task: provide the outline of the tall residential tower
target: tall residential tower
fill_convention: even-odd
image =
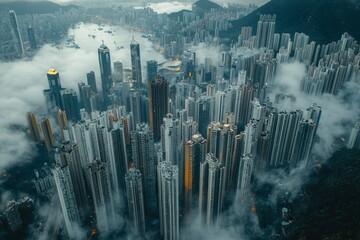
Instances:
[[[19,56],[23,56],[25,52],[24,49],[22,37],[20,31],[17,20],[17,18],[16,14],[14,10],[10,10],[9,12],[11,27],[12,25],[13,34],[15,38],[15,42],[16,50]]]
[[[112,88],[112,75],[111,66],[110,51],[108,47],[103,43],[98,49],[98,56],[100,68],[100,73],[102,86],[103,102],[103,109],[107,109],[109,102],[110,89]]]

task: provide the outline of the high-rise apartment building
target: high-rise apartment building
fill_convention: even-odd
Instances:
[[[41,141],[40,134],[37,122],[35,115],[31,112],[28,112],[26,115],[28,125],[30,133],[30,138],[31,136],[32,141],[36,142],[40,142]]]
[[[235,113],[234,111],[235,118],[235,122],[237,126],[238,129],[242,130],[249,121],[251,118],[251,114],[252,114],[250,105],[253,100],[257,97],[258,93],[258,89],[249,82],[247,82],[247,83],[241,86],[236,100]]]
[[[30,44],[31,49],[33,49],[33,50],[37,48],[37,43],[34,30],[30,25],[27,29],[28,36]]]
[[[275,29],[276,15],[260,15],[260,18],[257,25],[256,40],[256,46],[257,48],[266,47],[272,50],[273,46]]]
[[[217,223],[220,217],[223,208],[225,188],[225,169],[214,155],[210,153],[208,153],[204,162],[200,163],[200,171],[199,204],[199,211],[200,217],[202,221],[205,225],[209,227]]]
[[[111,66],[110,51],[108,47],[103,43],[98,49],[98,56],[100,68],[100,72],[102,87],[103,105],[103,109],[106,110],[109,103],[110,88],[111,90],[113,82],[112,79],[112,73]]]
[[[356,122],[351,132],[350,138],[349,138],[347,146],[350,149],[360,149],[360,121],[359,121],[357,122]]]
[[[23,223],[20,216],[18,203],[14,200],[10,200],[6,205],[6,207],[4,213],[6,220],[11,230],[12,231],[16,231],[21,228],[21,227]]]
[[[64,219],[65,224],[68,234],[70,238],[76,238],[76,225],[80,224],[80,216],[76,200],[73,184],[71,179],[71,175],[69,165],[65,164],[62,165],[58,163],[52,171],[54,176],[57,191]]]
[[[88,195],[85,182],[85,174],[81,164],[80,155],[78,145],[70,142],[64,142],[56,151],[54,155],[56,163],[61,166],[68,165],[70,173],[70,177],[75,195],[77,206],[81,219],[84,220],[87,216],[88,210],[88,206],[89,208],[87,197]]]
[[[143,186],[142,175],[138,169],[134,168],[130,168],[128,172],[125,177],[127,193],[127,198],[129,214],[131,223],[132,223],[132,227],[136,234],[143,236],[145,235],[145,214],[144,205]]]
[[[241,159],[239,170],[239,175],[238,179],[236,195],[235,198],[240,207],[244,206],[244,208],[247,204],[250,191],[250,184],[253,168],[253,159],[251,154],[244,154]]]
[[[141,94],[137,91],[132,90],[129,95],[129,99],[132,116],[132,128],[135,129],[137,124],[139,124],[143,121],[141,121],[142,115],[146,114],[140,110],[143,110],[141,109],[142,101],[141,103],[142,98]]]
[[[131,132],[131,139],[132,153],[133,163],[134,167],[140,171],[142,175],[142,181],[144,192],[144,196],[145,210],[147,213],[147,215],[153,215],[156,211],[157,202],[156,195],[156,170],[155,165],[156,165],[154,141],[152,132],[149,128],[148,124],[143,123],[136,125],[136,130]]]
[[[211,120],[211,109],[212,101],[210,97],[203,96],[198,100],[197,101],[197,114],[194,119],[198,124],[198,129],[199,133],[203,136],[207,136],[207,127]]]
[[[109,140],[108,144],[110,156],[109,166],[110,166],[112,180],[114,185],[114,188],[117,193],[121,192],[125,193],[125,175],[128,170],[128,158],[126,148],[125,136],[125,132],[124,125],[118,121],[113,121],[113,127],[109,133]]]
[[[64,129],[68,127],[67,117],[66,112],[60,109],[59,109],[57,113],[57,122],[59,127],[60,133],[62,140],[63,141],[65,141],[64,130]]]
[[[312,119],[306,120],[308,119],[302,119],[299,124],[297,136],[296,135],[294,150],[291,156],[290,161],[290,165],[293,167],[297,167],[302,165],[307,167],[310,156],[316,133],[316,124]]]
[[[153,60],[149,60],[151,61],[147,61],[147,79],[148,81],[152,80],[156,80],[155,79],[157,75],[157,63],[158,65],[157,61]]]
[[[178,166],[172,164],[166,161],[160,163],[157,167],[158,187],[159,210],[160,220],[160,234],[164,240],[179,240],[179,206],[178,171]]]
[[[91,72],[87,73],[87,84],[90,86],[93,93],[97,93],[97,88],[96,84],[95,73],[93,71],[89,71]]]
[[[20,31],[17,20],[17,18],[16,14],[14,10],[10,10],[9,13],[11,26],[13,31],[12,30],[15,40],[15,42],[16,50],[19,56],[23,56],[25,52],[24,49],[22,37]]]
[[[161,127],[161,136],[162,148],[164,159],[165,160],[171,163],[171,164],[179,166],[179,153],[180,145],[181,131],[178,119],[174,118],[173,114],[167,113],[163,119],[163,124]]]
[[[123,65],[121,61],[115,61],[116,62],[113,62],[114,70],[113,77],[114,79],[114,83],[117,84],[122,82],[123,80]]]
[[[200,163],[205,162],[205,160],[207,141],[199,134],[193,135],[191,140],[187,141],[185,146],[184,175],[182,180],[184,187],[184,205],[185,213],[191,213],[194,209],[198,207],[199,192],[200,174]]]
[[[88,171],[93,201],[95,209],[96,217],[96,221],[99,231],[106,232],[113,230],[116,224],[115,217],[115,212],[113,191],[111,187],[111,181],[110,176],[109,169],[107,164],[98,160],[94,160],[88,167],[87,171]]]
[[[297,110],[289,112],[284,111],[274,114],[270,114],[269,119],[272,123],[271,136],[271,152],[270,156],[269,163],[271,167],[285,166],[289,165],[290,158],[293,153],[296,141],[299,125],[303,115],[302,111]]]
[[[51,68],[47,73],[47,76],[49,88],[49,91],[50,99],[53,105],[52,108],[64,109],[63,108],[61,96],[61,91],[62,89],[59,74],[56,70],[56,69]],[[55,113],[57,110],[58,109],[55,109]]]
[[[63,109],[66,113],[67,119],[73,122],[76,122],[80,120],[80,110],[78,100],[78,98],[75,90],[71,89],[65,89],[61,90],[61,97]]]
[[[51,127],[50,122],[47,118],[45,118],[41,120],[41,129],[43,134],[45,146],[48,153],[50,153],[53,146],[55,146],[55,140],[52,131]]]
[[[80,97],[79,106],[80,108],[84,108],[85,110],[88,114],[91,114],[92,110],[91,107],[91,103],[90,99],[93,94],[94,96],[94,93],[93,93],[90,85],[86,85],[85,83],[78,83],[79,97]]]
[[[229,182],[229,186],[228,184],[231,193],[233,193],[236,191],[238,180],[239,171],[240,163],[241,158],[244,146],[244,141],[245,135],[242,131],[241,133],[235,136],[234,139],[233,151],[232,160],[229,173],[230,171]]]
[[[163,121],[164,116],[168,113],[169,90],[169,86],[167,81],[162,76],[157,76],[155,80],[150,80],[149,83],[149,120],[150,128],[154,134],[154,141],[157,142],[159,141],[161,136],[161,132],[160,128]]]
[[[140,53],[140,44],[133,38],[130,44],[131,63],[132,69],[132,79],[134,80],[135,84],[135,89],[139,90],[141,88],[142,82],[141,62]]]

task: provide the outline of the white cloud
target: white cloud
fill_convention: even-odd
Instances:
[[[314,103],[317,103],[322,109],[322,113],[317,133],[319,136],[321,141],[314,146],[315,153],[324,158],[328,158],[335,149],[334,148],[333,143],[336,138],[348,135],[351,130],[351,125],[356,121],[360,111],[360,85],[354,82],[346,82],[337,95],[326,94],[316,97],[307,95],[300,92],[300,83],[301,79],[306,73],[305,65],[297,62],[287,64],[283,64],[279,66],[275,81],[275,85],[270,97],[273,102],[276,94],[281,93],[290,94],[296,97],[296,101],[293,103],[287,102],[278,106],[282,110],[291,110],[298,109],[305,110]]]
[[[186,10],[191,10],[191,4],[187,3],[175,2],[161,2],[159,3],[150,3],[149,6],[151,8],[156,12],[161,14],[162,13],[168,13],[177,12],[185,9]]]

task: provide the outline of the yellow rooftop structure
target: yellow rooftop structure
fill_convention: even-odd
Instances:
[[[56,75],[58,72],[57,73],[56,69],[52,68],[47,72],[47,74],[52,75]]]

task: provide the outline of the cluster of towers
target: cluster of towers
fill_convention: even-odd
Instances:
[[[25,55],[25,50],[23,40],[18,23],[16,14],[14,10],[10,10],[9,13],[10,21],[15,44],[15,49],[16,51],[18,56],[21,57]],[[30,25],[27,29],[27,31],[30,47],[33,50],[37,48],[37,42],[35,36],[34,27],[33,29]]]
[[[59,134],[54,137],[48,119],[41,120],[41,130],[48,153],[55,155],[52,171],[69,235],[74,234],[76,224],[80,225],[89,214],[94,214],[98,231],[107,232],[118,228],[118,216],[128,216],[134,233],[143,236],[154,228],[153,219],[159,219],[158,231],[163,239],[175,240],[180,238],[180,222],[199,215],[202,223],[208,227],[220,224],[223,212],[234,204],[244,211],[248,211],[251,192],[251,180],[254,175],[276,168],[290,169],[309,165],[322,111],[320,106],[314,104],[305,109],[278,110],[276,104],[293,96],[278,95],[274,105],[266,93],[273,83],[278,61],[274,56],[274,42],[287,45],[286,35],[281,41],[274,36],[275,16],[261,16],[256,36],[250,36],[246,29],[242,29],[241,40],[244,45],[254,40],[257,48],[264,49],[251,55],[232,56],[230,52],[222,51],[222,65],[215,66],[205,60],[205,64],[197,64],[195,53],[183,62],[183,76],[174,84],[158,74],[156,61],[147,61],[147,82],[143,81],[141,71],[140,46],[134,39],[131,43],[131,79],[125,79],[121,62],[114,62],[114,72],[111,67],[110,51],[103,43],[98,50],[102,91],[97,91],[94,71],[87,74],[88,84],[79,84],[79,101],[74,90],[62,89],[57,70],[51,69],[48,73],[49,89],[44,91],[50,114],[56,109]],[[34,141],[41,142],[40,132],[33,113],[27,114],[31,136]],[[349,146],[358,147],[358,123],[354,128]],[[126,203],[127,208],[121,208],[122,203]],[[296,44],[302,36],[297,36]]]

